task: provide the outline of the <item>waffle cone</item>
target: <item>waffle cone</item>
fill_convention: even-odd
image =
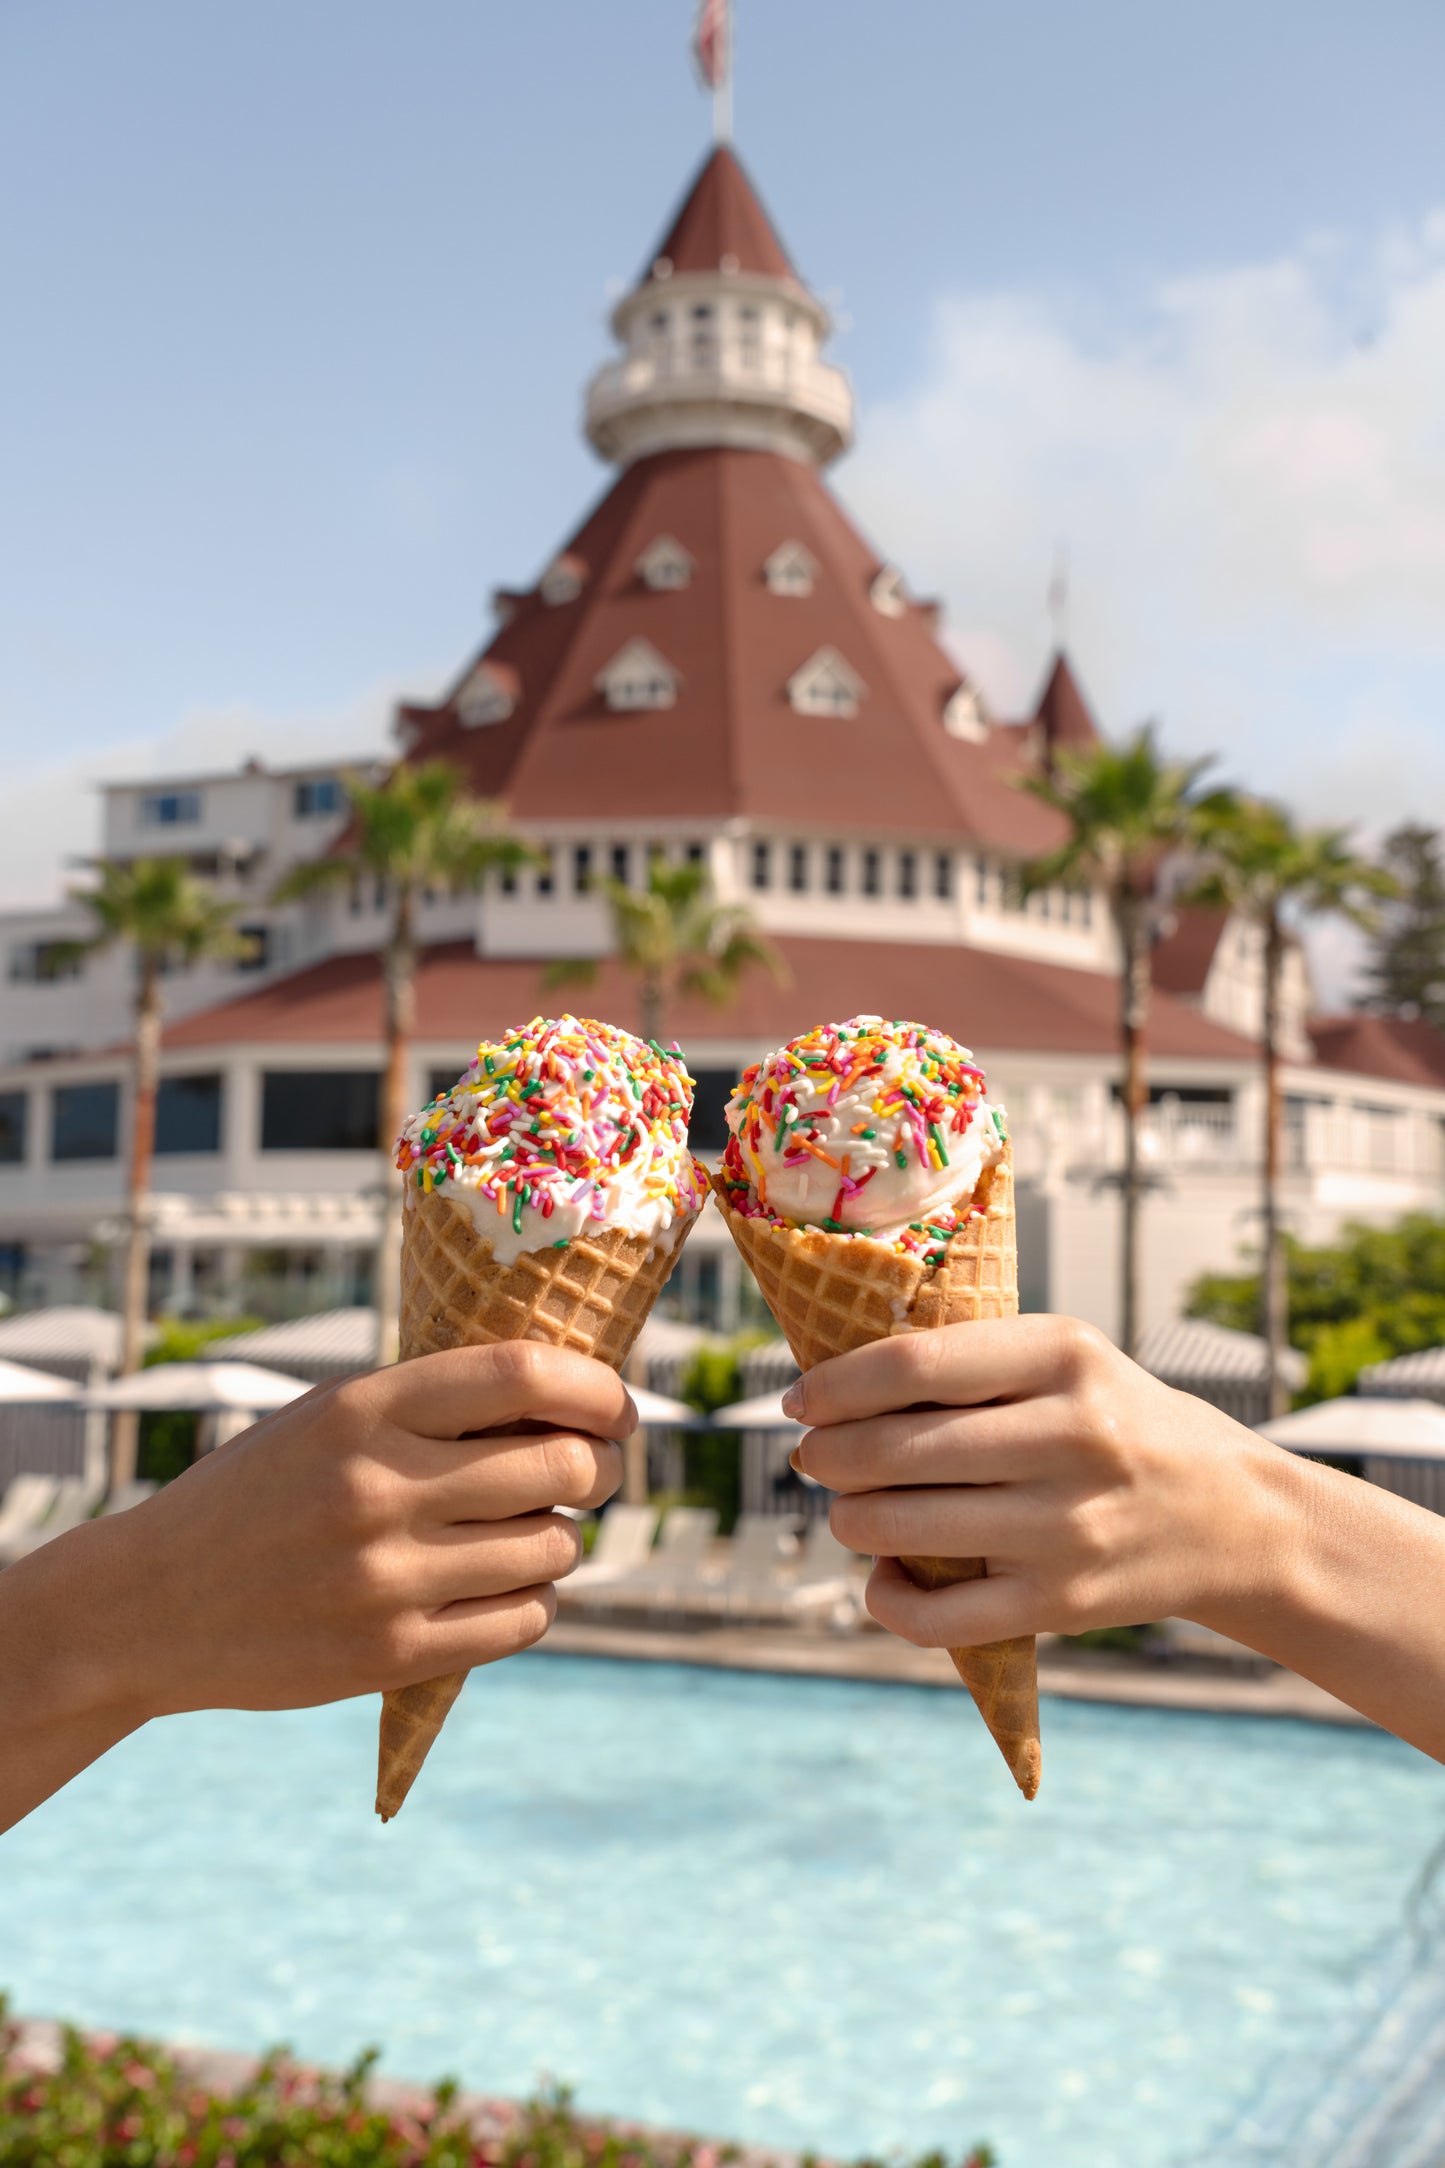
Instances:
[[[880,1242],[845,1236],[812,1227],[775,1226],[733,1211],[721,1176],[713,1175],[713,1189],[729,1230],[802,1369],[892,1334],[1018,1314],[1017,1255],[1011,1152],[1006,1148],[1002,1162],[985,1174],[975,1197],[975,1215],[949,1241],[943,1262],[935,1267]],[[1037,1795],[1041,1766],[1035,1641],[1032,1636],[948,1652],[1026,1799]],[[900,1562],[917,1587],[933,1590],[984,1576],[983,1560],[904,1558]]]
[[[657,1243],[610,1228],[575,1238],[560,1247],[523,1253],[510,1265],[497,1262],[490,1239],[479,1235],[470,1212],[443,1192],[412,1192],[404,1215],[400,1313],[400,1360],[463,1346],[532,1339],[592,1356],[620,1372],[679,1254],[692,1216],[677,1221]],[[382,1700],[376,1809],[384,1821],[397,1814],[466,1678],[462,1673],[387,1692]]]

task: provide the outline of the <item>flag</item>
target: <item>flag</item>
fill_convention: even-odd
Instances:
[[[717,90],[728,76],[730,63],[730,0],[700,0],[693,42],[693,51],[702,81],[710,89]]]

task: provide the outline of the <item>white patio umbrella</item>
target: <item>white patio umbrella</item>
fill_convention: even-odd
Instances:
[[[725,1407],[715,1412],[714,1423],[721,1428],[744,1430],[801,1431],[807,1427],[783,1413],[781,1389]]]
[[[304,1380],[248,1363],[195,1361],[162,1364],[122,1377],[85,1395],[85,1406],[112,1411],[124,1409],[256,1413],[283,1406],[312,1389]]]
[[[7,1360],[0,1359],[0,1404],[11,1406],[73,1402],[80,1398],[81,1388],[77,1383]]]
[[[1297,1411],[1259,1426],[1263,1435],[1286,1449],[1308,1453],[1372,1455],[1402,1459],[1445,1460],[1445,1407],[1432,1401],[1359,1395],[1346,1396]]]
[[[665,1428],[682,1427],[696,1427],[700,1420],[695,1410],[686,1403],[651,1391],[638,1385],[628,1384],[628,1390],[637,1410],[640,1426]]]

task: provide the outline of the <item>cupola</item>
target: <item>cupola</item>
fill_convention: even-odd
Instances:
[[[844,373],[820,357],[832,324],[822,303],[801,283],[751,183],[729,145],[719,144],[710,155],[639,282],[614,310],[612,327],[625,352],[594,375],[587,396],[586,434],[602,456],[623,467],[660,450],[716,446],[772,450],[821,467],[838,456],[852,440],[852,393]]]

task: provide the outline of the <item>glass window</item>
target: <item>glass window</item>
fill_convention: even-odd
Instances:
[[[592,847],[586,844],[579,844],[573,848],[573,889],[575,894],[584,894],[590,891],[592,884]]]
[[[376,1071],[334,1071],[280,1070],[263,1074],[261,1141],[262,1151],[356,1151],[377,1149],[379,1124],[379,1077]]]
[[[694,1098],[689,1131],[689,1142],[695,1151],[720,1154],[726,1148],[728,1133],[724,1111],[736,1085],[736,1071],[732,1069],[704,1069],[696,1073]]]
[[[217,1153],[221,1147],[221,1117],[223,1082],[220,1073],[161,1078],[157,1095],[155,1154]]]
[[[198,791],[173,791],[148,794],[139,801],[140,825],[147,827],[197,824],[202,818],[202,797]]]
[[[865,895],[876,897],[881,891],[881,857],[878,849],[868,848],[862,854],[862,890]]]
[[[716,365],[717,347],[714,313],[710,305],[700,304],[691,308],[693,365],[701,367],[712,367]]]
[[[806,892],[808,884],[808,850],[805,844],[795,843],[790,847],[789,860],[789,887],[795,893]]]
[[[845,860],[843,848],[831,845],[826,852],[825,873],[825,886],[829,894],[843,894],[845,887]]]
[[[243,971],[263,970],[270,960],[270,928],[263,923],[238,925],[237,932],[248,944],[236,959],[236,969]]]
[[[940,901],[950,901],[953,894],[953,860],[949,853],[937,853],[934,858],[933,875],[933,888],[935,898]]]
[[[115,1081],[105,1081],[55,1087],[51,1099],[51,1159],[56,1162],[107,1159],[116,1157],[120,1089]]]
[[[454,1086],[466,1072],[466,1066],[460,1069],[446,1068],[431,1070],[428,1081],[428,1097],[433,1100],[450,1092]]]
[[[771,884],[771,845],[766,839],[753,842],[751,879],[753,888],[760,891],[768,889]]]
[[[24,1091],[0,1091],[0,1164],[11,1165],[23,1163],[26,1155],[28,1096]]]
[[[553,894],[555,885],[553,853],[549,846],[541,852],[535,874],[535,889],[538,896],[549,896]]]
[[[9,976],[13,983],[51,983],[80,977],[85,959],[75,952],[75,944],[62,938],[21,944],[10,951]]]
[[[502,893],[507,896],[513,896],[517,893],[518,885],[516,869],[510,866],[504,868],[500,875],[500,888]]]
[[[629,881],[631,854],[630,847],[624,843],[612,845],[610,853],[610,864],[611,876],[614,881],[625,884]]]
[[[910,851],[904,851],[899,854],[897,869],[898,895],[905,900],[914,900],[917,895],[917,863],[915,854]]]
[[[1092,928],[1093,918],[1093,891],[1086,887],[1079,890],[1079,898],[1081,909],[1080,915],[1083,926],[1087,929]]]
[[[686,859],[689,864],[701,864],[705,862],[706,856],[706,846],[700,841],[690,841],[686,846]]]
[[[327,816],[340,812],[345,804],[341,783],[337,777],[308,778],[297,782],[293,790],[293,814],[298,819]]]
[[[979,908],[987,909],[990,899],[990,870],[989,861],[980,854],[976,867],[976,901]]]

